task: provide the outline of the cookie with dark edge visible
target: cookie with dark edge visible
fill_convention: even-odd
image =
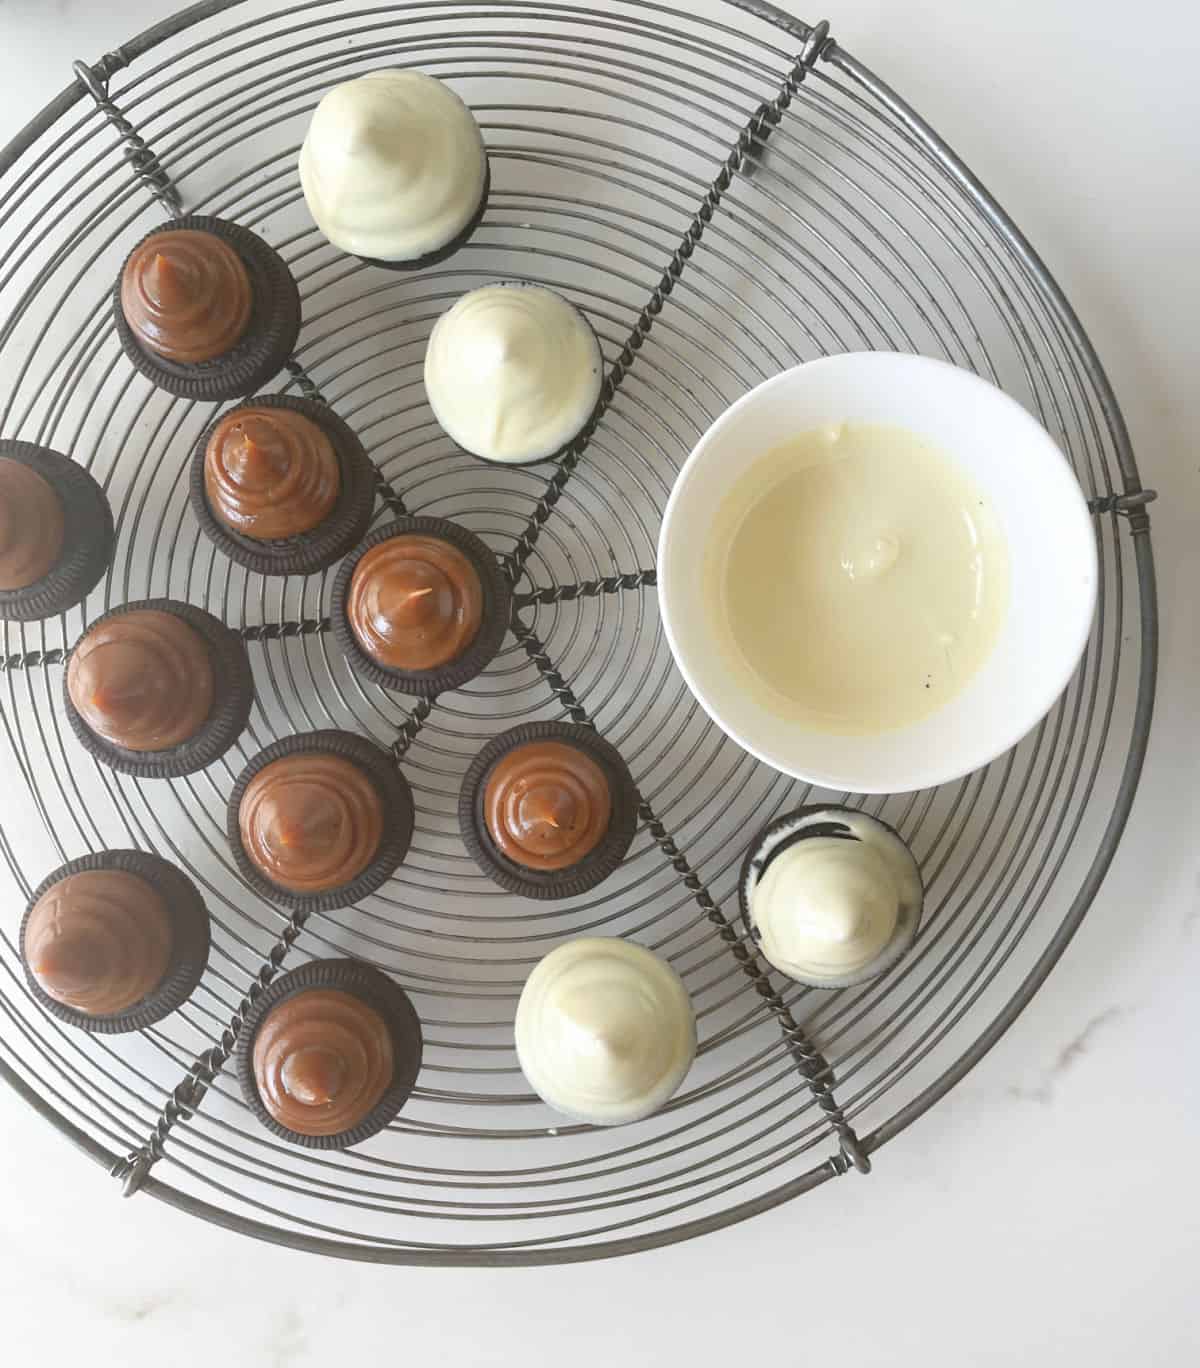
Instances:
[[[58,499],[62,517],[61,553],[44,575],[26,586],[0,591],[0,620],[33,621],[57,615],[80,603],[106,573],[112,558],[114,539],[113,517],[106,495],[91,475],[80,465],[53,450],[23,441],[0,439],[0,460],[10,460],[28,468],[48,484]]]
[[[142,1030],[168,1016],[190,998],[206,969],[210,946],[210,920],[208,910],[196,886],[181,869],[156,854],[133,850],[111,850],[85,856],[65,864],[43,880],[31,897],[19,929],[19,946],[29,991],[47,1012],[70,1025],[91,1033],[115,1034]],[[171,943],[166,974],[152,992],[125,1010],[108,1014],[92,1014],[70,1006],[46,993],[26,958],[26,933],[38,902],[56,885],[73,876],[96,871],[119,871],[146,882],[159,894],[166,908],[171,930]]]
[[[405,261],[392,261],[360,256],[356,258],[365,264],[392,271],[403,272],[421,271],[444,262],[457,253],[470,239],[483,221],[489,205],[491,184],[491,171],[485,148],[485,174],[483,188],[478,208],[463,229],[444,246],[422,256]]]
[[[589,727],[557,722],[524,723],[492,739],[469,766],[460,793],[458,809],[460,827],[466,847],[481,869],[500,886],[513,893],[539,900],[571,898],[597,886],[618,868],[629,851],[637,826],[638,793],[626,764],[614,746]],[[484,805],[490,781],[498,766],[521,747],[555,742],[579,750],[603,772],[608,781],[610,810],[607,827],[601,839],[575,863],[560,869],[538,869],[527,866],[503,852],[489,829]]]
[[[459,451],[489,465],[517,469],[560,462],[594,422],[598,405],[602,402],[605,373],[605,362],[600,338],[584,311],[556,291],[531,281],[515,279],[499,279],[491,285],[513,290],[532,289],[555,295],[567,306],[594,340],[597,364],[596,379],[596,396],[579,425],[557,447],[523,459],[500,459],[476,450],[451,432],[436,401],[429,368],[439,324],[464,300],[492,287],[487,285],[481,286],[460,297],[438,320],[430,337],[426,352],[425,371],[426,396],[439,427]]]
[[[68,719],[78,740],[91,755],[117,772],[145,779],[179,777],[201,771],[232,748],[248,723],[254,696],[253,674],[245,645],[238,635],[212,615],[193,605],[170,599],[153,599],[124,604],[91,623],[80,639],[80,643],[97,628],[125,614],[143,611],[170,613],[195,630],[208,650],[213,672],[214,694],[208,716],[188,740],[161,751],[131,749],[118,745],[95,732],[80,714],[72,700],[70,658],[63,676],[63,693]]]
[[[892,826],[881,818],[844,804],[821,803],[805,805],[776,817],[757,832],[747,849],[738,876],[739,913],[747,937],[774,968],[794,981],[824,991],[855,986],[878,977],[899,962],[913,945],[922,920],[924,896],[924,885],[920,867],[908,844]],[[821,837],[852,841],[857,839],[847,825],[838,819],[843,815],[871,824],[885,832],[906,855],[918,894],[914,907],[901,911],[893,936],[878,956],[858,972],[834,978],[801,977],[773,964],[762,945],[762,936],[750,912],[753,890],[771,864],[781,855],[804,840]],[[814,821],[827,816],[829,821]]]
[[[511,609],[511,590],[497,557],[479,537],[462,526],[442,518],[407,516],[377,529],[342,563],[333,586],[332,619],[335,637],[358,675],[385,688],[426,698],[458,687],[478,675],[498,653],[508,627]],[[402,669],[383,664],[368,653],[352,626],[348,603],[356,570],[366,555],[396,537],[425,537],[445,543],[467,558],[477,575],[481,597],[479,626],[474,636],[457,657],[432,669]]]
[[[193,449],[190,473],[190,503],[204,534],[228,557],[251,571],[264,575],[309,574],[325,569],[354,549],[368,532],[373,512],[376,483],[374,466],[354,431],[325,404],[304,398],[271,394],[252,397],[214,420]],[[328,438],[337,457],[341,483],[337,499],[330,513],[309,531],[280,539],[260,539],[244,535],[228,524],[211,506],[206,487],[206,457],[210,440],[221,425],[245,409],[285,409],[313,422]]]
[[[257,754],[240,774],[229,799],[227,811],[227,836],[239,871],[250,886],[270,900],[296,910],[327,911],[353,905],[379,889],[400,866],[408,853],[414,828],[415,810],[410,787],[391,755],[367,739],[353,733],[331,729],[292,736],[275,742]],[[383,819],[381,836],[375,853],[360,874],[342,886],[313,892],[298,892],[273,881],[247,850],[243,841],[241,823],[243,798],[258,775],[276,761],[306,755],[333,756],[352,764],[366,776],[379,796]]]
[[[136,369],[155,385],[178,397],[195,400],[229,400],[253,393],[279,372],[295,349],[301,323],[301,305],[298,287],[284,259],[260,237],[239,225],[212,216],[190,215],[170,222],[146,235],[131,251],[117,279],[113,294],[114,322],[123,350]],[[253,301],[245,330],[229,351],[211,361],[183,362],[170,360],[140,343],[121,303],[125,270],[145,244],[159,234],[182,231],[210,233],[234,250],[249,278]]]
[[[367,964],[349,959],[316,960],[284,975],[272,983],[247,1015],[237,1045],[237,1072],[244,1099],[263,1126],[277,1136],[296,1145],[319,1150],[339,1150],[355,1146],[386,1128],[401,1110],[411,1094],[421,1067],[424,1040],[418,1015],[404,990],[387,975]],[[276,1008],[298,1003],[293,1020],[272,1040],[271,1058],[258,1060],[268,1079],[281,1076],[287,1067],[288,1033],[304,1027],[304,993],[331,993],[345,994],[377,1015],[388,1031],[391,1045],[391,1077],[378,1101],[351,1125],[333,1134],[310,1134],[297,1131],[282,1123],[264,1101],[255,1057],[258,1038]],[[320,1054],[322,1006],[318,998],[313,1019],[297,1038],[298,1050]],[[353,1085],[349,1060],[333,1058],[327,1071],[338,1086]],[[335,1057],[338,1043],[332,1031],[326,1038]]]

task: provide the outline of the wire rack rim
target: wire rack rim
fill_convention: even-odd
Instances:
[[[917,1119],[973,1068],[1017,1018],[1049,973],[1074,934],[1104,878],[1128,818],[1146,751],[1153,707],[1157,658],[1157,617],[1152,550],[1147,534],[1133,537],[1141,626],[1141,656],[1131,737],[1116,800],[1091,867],[1062,922],[1032,968],[989,1026],[940,1078],[883,1125],[861,1139],[862,1151],[869,1155]],[[256,1238],[344,1258],[387,1264],[522,1266],[601,1259],[653,1248],[720,1229],[776,1206],[846,1171],[844,1157],[836,1155],[774,1189],[720,1212],[663,1229],[594,1244],[513,1250],[429,1249],[400,1244],[353,1244],[273,1227],[214,1206],[155,1177],[148,1178],[143,1189],[180,1210]],[[1143,493],[1127,430],[1107,376],[1074,311],[1036,252],[978,179],[927,122],[866,67],[829,40],[805,57],[820,58],[880,102],[972,201],[991,226],[998,231],[1050,305],[1075,348],[1100,401],[1128,496]],[[144,31],[97,63],[93,69],[105,80],[164,42],[247,0],[203,0]],[[0,1076],[79,1148],[110,1170],[120,1160],[38,1093],[1,1057]],[[1,177],[88,93],[77,80],[60,92],[0,153]],[[815,29],[763,0],[725,0],[726,4],[770,24],[805,46]],[[1128,519],[1132,531],[1145,534],[1150,521],[1141,511]],[[587,14],[574,6],[529,4],[528,8]]]

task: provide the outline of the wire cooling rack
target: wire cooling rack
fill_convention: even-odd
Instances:
[[[277,3],[207,0],[92,63],[0,156],[0,432],[67,451],[103,482],[118,518],[112,573],[80,609],[39,625],[5,624],[0,673],[3,853],[11,874],[0,931],[0,1071],[35,1107],[125,1184],[229,1228],[311,1250],[388,1263],[527,1264],[611,1256],[714,1231],[851,1171],[887,1170],[878,1153],[972,1067],[1030,1000],[1081,920],[1118,844],[1143,761],[1153,698],[1157,618],[1146,502],[1117,403],[1078,320],[1030,246],[965,166],[902,100],[828,35],[755,0],[683,10],[652,3]],[[973,369],[1017,395],[1061,441],[1092,504],[1102,568],[1099,612],[1082,666],[1057,708],[1015,752],[951,787],[866,803],[912,842],[930,885],[926,919],[914,951],[884,979],[847,992],[817,993],[767,973],[733,919],[735,871],[752,830],[813,793],[753,762],[706,721],[672,665],[657,613],[653,548],[673,475],[705,426],[756,381],[821,353],[866,348],[921,351]],[[306,318],[297,354],[275,388],[323,399],[359,432],[380,470],[378,518],[403,510],[453,517],[486,538],[511,571],[516,605],[505,650],[482,678],[427,705],[359,684],[328,634],[330,575],[265,581],[238,569],[203,539],[187,507],[187,453],[218,408],[171,399],[135,375],[119,351],[109,313],[110,285],[131,242],[179,208],[236,219],[279,247],[301,284]],[[478,114],[490,150],[494,189],[484,226],[452,261],[415,277],[362,266],[327,245],[304,213],[294,164],[309,114],[328,86],[381,66],[419,67],[451,82]],[[227,1062],[244,1012],[282,965],[345,951],[373,961],[403,983],[421,1014],[428,1043],[416,1094],[389,1132],[346,1154],[293,1149],[261,1129],[241,1102]],[[55,1023],[25,993],[14,940],[23,899],[53,866],[87,851],[135,844],[190,869],[214,914],[210,971],[187,1007],[140,1037],[88,1037]],[[125,599],[188,598],[241,629],[252,651],[259,700],[240,748],[201,776],[145,783],[100,769],[76,747],[59,708],[60,666],[85,622]],[[586,933],[630,936],[673,962],[696,1003],[701,1053],[680,1094],[654,1119],[614,1131],[564,1123],[528,1092],[513,1053],[512,1014],[525,974],[561,938]],[[223,835],[225,800],[244,761],[275,737],[328,725],[353,729],[392,747],[417,796],[413,853],[391,883],[356,909],[290,920],[240,882]],[[422,395],[421,360],[430,325],[461,291],[496,278],[538,279],[570,296],[597,328],[609,367],[601,416],[556,467],[500,469],[467,458],[440,434]],[[641,788],[640,831],[625,865],[594,894],[551,906],[510,898],[478,873],[459,842],[454,803],[464,768],[489,737],[521,720],[562,717],[592,722],[623,751]]]

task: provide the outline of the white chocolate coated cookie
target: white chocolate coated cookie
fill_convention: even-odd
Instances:
[[[299,173],[310,214],[327,238],[346,253],[388,262],[411,262],[446,246],[467,227],[479,207],[485,188],[487,162],[482,136],[471,111],[452,90],[437,79],[420,72],[381,70],[335,87],[325,95],[315,111],[300,154]]]
[[[869,815],[838,808],[812,808],[774,822],[758,842],[744,868],[741,898],[764,958],[790,978],[818,987],[846,986],[874,976],[893,964],[912,942],[923,906],[923,885],[913,854],[891,828]]]
[[[487,460],[513,464],[549,458],[569,443],[586,424],[598,400],[602,383],[602,357],[595,334],[580,312],[555,292],[541,287],[514,283],[489,285],[464,295],[436,323],[427,348],[424,376],[428,399],[441,428],[464,449]]]
[[[692,1065],[696,1047],[694,1014],[688,993],[675,970],[648,950],[619,938],[581,938],[559,946],[540,961],[527,980],[517,1009],[515,1029],[518,1058],[531,1087],[552,1107],[570,1117],[596,1125],[616,1125],[643,1119],[659,1109],[674,1093]]]

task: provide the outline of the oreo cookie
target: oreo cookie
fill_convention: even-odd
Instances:
[[[626,857],[637,827],[638,794],[629,770],[616,748],[589,727],[556,722],[540,722],[520,725],[492,739],[470,765],[461,788],[458,809],[460,827],[466,847],[481,869],[505,890],[534,899],[565,899],[589,891],[611,875]]]
[[[111,561],[114,542],[113,516],[106,497],[94,478],[77,463],[51,449],[21,441],[0,439],[0,619],[31,621],[51,617],[80,603],[106,573]]]
[[[189,877],[161,856],[136,850],[112,850],[81,857],[52,872],[34,892],[20,925],[19,947],[30,992],[49,1013],[72,1026],[92,1033],[111,1034],[143,1030],[178,1009],[192,995],[206,968],[210,946],[210,917],[201,895]]]
[[[190,604],[167,598],[126,603],[93,622],[72,649],[64,676],[64,700],[71,729],[88,752],[115,771],[141,778],[179,777],[202,770],[228,752],[248,724],[254,691],[250,662],[242,639],[212,615]]]
[[[237,1045],[237,1072],[244,1099],[264,1127],[280,1138],[300,1146],[322,1150],[342,1150],[358,1144],[387,1127],[410,1097],[420,1069],[423,1050],[421,1024],[408,996],[391,978],[369,965],[350,959],[316,960],[282,976],[271,985],[248,1012]]]
[[[156,229],[137,244],[127,259],[113,291],[114,320],[121,345],[134,367],[155,385],[179,397],[195,400],[225,400],[253,393],[280,370],[295,349],[301,323],[299,288],[283,258],[256,234],[236,224],[207,215],[188,215]]]
[[[479,537],[454,522],[434,517],[403,517],[374,531],[341,565],[333,586],[332,618],[335,637],[358,675],[386,689],[427,697],[459,687],[480,673],[498,653],[511,617],[511,591],[498,559]]]
[[[374,466],[353,430],[324,403],[285,395],[259,395],[226,412],[207,429],[194,448],[190,471],[190,503],[204,534],[237,564],[262,575],[310,574],[325,569],[354,549],[368,532],[373,512],[376,483]],[[287,535],[248,535],[247,529],[257,526]]]
[[[414,826],[414,805],[410,788],[391,755],[363,737],[345,731],[325,730],[287,737],[265,748],[248,763],[236,782],[227,808],[227,835],[241,876],[262,896],[295,910],[322,911],[353,905],[384,885],[408,854]]]

